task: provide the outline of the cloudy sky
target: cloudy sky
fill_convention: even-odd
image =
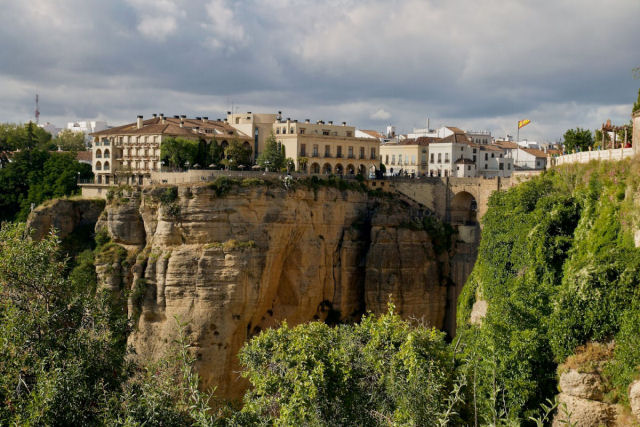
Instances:
[[[148,117],[153,113],[203,115],[219,119],[228,110],[267,112],[283,111],[283,116],[300,119],[346,121],[361,128],[383,129],[390,123],[403,132],[426,125],[427,116],[432,126],[453,125],[466,129],[491,130],[495,135],[514,134],[517,119],[530,118],[532,123],[521,131],[522,138],[556,140],[566,129],[578,126],[594,129],[608,118],[620,124],[627,121],[640,84],[631,70],[640,65],[640,0],[625,0],[357,0],[0,0],[0,121],[24,122],[33,117],[35,92],[40,94],[41,121],[63,126],[67,121],[79,119],[103,119],[114,125],[133,121],[138,113]]]

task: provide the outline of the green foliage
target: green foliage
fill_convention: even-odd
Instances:
[[[240,184],[240,181],[236,179],[230,178],[223,176],[219,176],[214,181],[208,184],[208,187],[214,190],[216,194],[216,196],[221,197],[227,194],[231,190],[233,186]]]
[[[422,223],[423,228],[430,236],[436,254],[442,253],[448,250],[452,247],[452,243],[451,239],[455,232],[455,231],[450,224],[440,221],[437,217],[431,216],[425,216]]]
[[[242,143],[235,137],[230,144],[225,148],[224,153],[225,158],[220,162],[232,170],[237,170],[239,166],[247,167],[252,164],[251,159],[252,151],[250,147]]]
[[[632,114],[634,114],[639,111],[640,111],[640,88],[638,92],[638,97],[636,101],[633,105],[632,112]]]
[[[52,235],[37,243],[27,238],[24,225],[5,224],[0,231],[0,355],[0,402],[0,424],[5,425],[83,425],[95,423],[100,416],[101,408],[95,404],[103,400],[105,394],[116,392],[120,386],[125,368],[125,345],[124,332],[127,321],[111,309],[108,297],[94,294],[93,289],[77,276],[69,279],[60,275],[66,268],[58,256],[59,241]]]
[[[160,194],[159,198],[160,202],[164,205],[167,205],[177,200],[178,196],[178,188],[174,186],[170,187],[168,187],[164,189],[164,191]]]
[[[590,130],[585,129],[579,128],[574,129],[570,129],[566,131],[563,137],[564,141],[565,151],[572,152],[573,150],[580,151],[585,151],[593,146],[593,137]]]
[[[630,331],[636,326],[637,306],[632,303],[639,290],[640,251],[634,247],[629,228],[639,213],[627,196],[638,191],[638,172],[632,160],[622,162],[576,165],[558,169],[504,192],[493,193],[489,202],[489,208],[483,219],[483,235],[475,267],[459,299],[458,322],[464,356],[481,356],[472,366],[474,390],[473,405],[467,409],[486,423],[491,423],[502,414],[515,422],[534,416],[536,408],[555,393],[554,368],[579,346],[591,341],[607,341],[615,337],[620,349],[611,371],[620,392],[628,385],[640,363],[640,353],[634,350],[637,343]],[[488,303],[487,315],[480,326],[470,326],[468,321],[473,304],[480,299]]]
[[[0,170],[0,220],[12,220],[17,219],[23,221],[27,218],[32,203],[36,206],[48,199],[74,194],[80,192],[77,183],[78,177],[85,179],[92,176],[91,166],[77,162],[73,154],[67,153],[52,153],[35,149],[33,150],[25,150],[14,154],[11,162]]]
[[[257,159],[257,163],[262,168],[268,171],[274,172],[280,171],[285,165],[285,157],[283,147],[280,147],[273,133],[267,138],[263,152],[261,152]]]
[[[368,315],[363,318],[360,324],[330,327],[322,323],[315,322],[291,328],[285,323],[280,328],[264,331],[244,346],[240,354],[244,377],[249,379],[253,387],[245,396],[245,404],[241,414],[245,416],[244,420],[263,425],[433,425],[453,415],[445,399],[452,387],[452,356],[441,332],[423,326],[410,324],[394,314],[392,305],[389,313],[381,316]]]
[[[84,133],[80,132],[75,132],[69,129],[65,129],[60,131],[57,136],[53,139],[52,144],[64,151],[75,151],[73,152],[81,151],[86,149],[85,144],[85,140]]]
[[[0,151],[11,151],[32,149],[36,147],[41,150],[54,150],[58,148],[51,144],[51,134],[30,122],[27,124],[20,124],[4,123],[0,124]]]
[[[186,166],[187,161],[191,166],[197,163],[197,159],[199,147],[198,141],[195,141],[177,137],[179,138],[168,138],[162,141],[161,146],[161,159],[169,166],[180,169]]]

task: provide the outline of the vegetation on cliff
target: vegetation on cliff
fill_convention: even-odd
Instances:
[[[590,341],[607,341],[615,338],[616,350],[609,371],[619,396],[623,401],[629,382],[637,376],[640,363],[637,332],[640,321],[640,277],[637,272],[640,266],[640,250],[635,247],[632,233],[638,226],[638,194],[640,179],[637,161],[605,162],[559,168],[505,192],[495,193],[491,198],[488,211],[483,219],[484,229],[477,262],[460,298],[458,309],[460,351],[471,364],[473,390],[467,400],[467,413],[487,424],[502,416],[514,420],[522,420],[533,414],[544,400],[556,393],[555,367],[580,346]],[[469,320],[474,303],[480,299],[488,303],[487,313],[480,325],[470,325]]]

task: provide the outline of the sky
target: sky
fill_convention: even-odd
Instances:
[[[640,1],[636,0],[465,0],[27,0],[0,0],[0,122],[25,122],[33,118],[35,93],[40,94],[40,122],[50,122],[60,127],[73,120],[98,119],[117,125],[132,122],[139,113],[149,118],[153,113],[224,118],[227,111],[276,113],[280,109],[286,118],[344,122],[362,129],[384,130],[391,123],[401,133],[425,127],[428,118],[432,128],[445,125],[471,130],[490,130],[494,136],[515,135],[518,119],[532,119],[531,124],[521,130],[521,138],[542,141],[557,141],[566,129],[578,127],[594,129],[610,118],[616,124],[627,123],[640,85],[632,70],[640,65]]]

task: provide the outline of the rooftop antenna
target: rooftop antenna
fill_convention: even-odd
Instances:
[[[36,92],[35,99],[35,114],[36,124],[39,124],[39,118],[40,114],[39,107],[39,96]]]

